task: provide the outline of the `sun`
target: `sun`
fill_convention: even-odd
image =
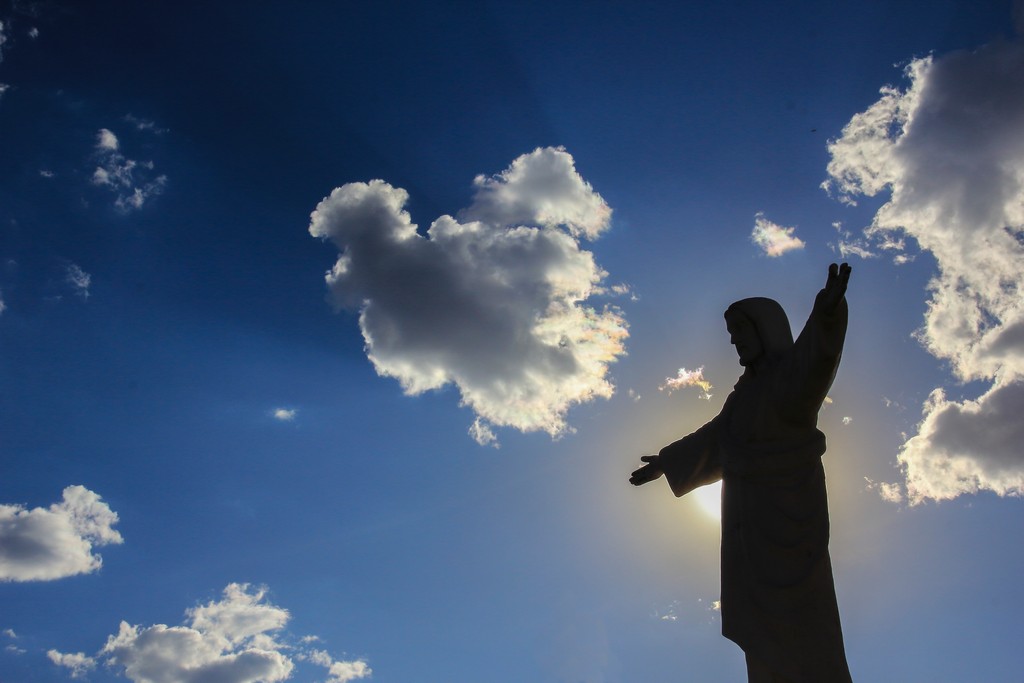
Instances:
[[[722,487],[721,480],[708,485],[698,488],[691,493],[701,511],[714,520],[720,521],[721,517],[721,489]]]

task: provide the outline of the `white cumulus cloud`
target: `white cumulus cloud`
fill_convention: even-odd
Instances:
[[[404,209],[408,193],[381,180],[347,184],[334,190],[311,214],[310,234],[332,241],[341,253],[326,277],[330,299],[337,308],[357,309],[368,356],[380,376],[395,377],[410,396],[455,383],[465,404],[477,415],[471,433],[480,443],[493,443],[493,426],[560,435],[569,429],[564,418],[570,406],[613,394],[613,387],[607,377],[608,365],[624,352],[627,324],[617,308],[592,306],[587,299],[598,294],[605,274],[579,240],[594,238],[608,228],[611,209],[576,171],[572,156],[560,148],[543,148],[517,158],[506,171],[491,177],[476,177],[474,201],[456,217],[442,215],[422,235]]]
[[[141,209],[148,200],[162,192],[167,183],[167,176],[154,174],[154,164],[150,161],[137,161],[126,157],[121,151],[120,141],[114,133],[108,129],[104,128],[98,132],[95,150],[100,162],[92,173],[92,184],[109,189],[115,196],[115,208],[123,213]]]
[[[179,627],[160,624],[145,627],[121,622],[118,633],[110,636],[98,655],[100,659],[135,683],[176,683],[180,681],[219,683],[272,683],[290,678],[295,666],[295,660],[309,661],[327,669],[328,681],[341,683],[370,675],[371,671],[365,660],[338,661],[322,650],[310,650],[288,644],[283,630],[290,619],[289,611],[266,601],[266,589],[233,582],[225,588],[222,598],[186,611],[187,622]]]
[[[849,200],[888,191],[890,200],[879,209],[865,234],[886,249],[900,250],[907,236],[936,258],[938,270],[928,286],[928,307],[918,337],[929,352],[950,364],[956,381],[980,380],[989,386],[976,400],[951,401],[940,388],[926,402],[918,432],[905,443],[899,455],[910,503],[947,499],[984,489],[1003,495],[1024,494],[1024,452],[1020,448],[1024,407],[1024,45],[1006,42],[937,57],[916,58],[905,68],[906,88],[884,87],[877,102],[850,120],[839,139],[831,142],[826,188]]]
[[[68,669],[71,677],[76,679],[84,676],[91,670],[95,668],[95,660],[81,652],[77,653],[62,653],[54,649],[49,649],[46,654],[50,661],[56,665]]]
[[[755,225],[751,234],[751,240],[761,248],[768,257],[777,257],[789,251],[805,248],[805,243],[794,235],[795,227],[785,227],[772,222],[765,218],[763,213],[759,212],[755,216]]]
[[[82,486],[69,486],[63,490],[63,501],[46,508],[37,507],[30,510],[20,505],[0,505],[0,581],[19,581],[52,580],[95,571],[102,565],[102,558],[93,552],[93,546],[123,543],[122,537],[113,527],[119,518],[97,494]]]

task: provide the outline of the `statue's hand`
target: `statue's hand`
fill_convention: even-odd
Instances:
[[[852,268],[846,262],[839,266],[834,263],[829,266],[827,280],[825,286],[818,294],[815,300],[814,311],[826,315],[832,314],[845,296]]]
[[[630,478],[630,483],[637,486],[653,481],[662,476],[663,472],[660,464],[658,455],[641,456],[641,461],[646,464],[633,472]]]

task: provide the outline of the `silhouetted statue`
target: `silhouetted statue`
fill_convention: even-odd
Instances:
[[[849,313],[845,297],[851,267],[830,265],[825,287],[819,292],[806,325],[794,344],[787,316],[778,302],[765,298],[744,299],[731,305],[725,313],[727,327],[744,371],[718,416],[691,434],[640,460],[647,463],[632,473],[631,483],[638,486],[665,475],[674,495],[681,496],[700,486],[722,479],[721,613],[723,634],[745,651],[749,682],[840,683],[852,681],[846,661],[828,546],[829,528],[825,481],[821,458],[826,449],[824,434],[816,428],[817,414],[835,377],[843,346]]]

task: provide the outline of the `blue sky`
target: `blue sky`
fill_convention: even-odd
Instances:
[[[721,315],[731,301],[757,295],[779,299],[799,330],[832,260],[852,263],[850,330],[842,366],[819,424],[826,433],[833,562],[851,672],[858,681],[1016,681],[1019,677],[1024,465],[1019,449],[1024,394],[1024,44],[1024,14],[1012,2],[658,3],[277,3],[49,2],[0,4],[0,681],[307,681],[594,682],[743,680],[743,653],[719,635],[717,522],[693,496],[676,500],[663,484],[634,490],[626,481],[640,458],[713,418],[740,372]]]

